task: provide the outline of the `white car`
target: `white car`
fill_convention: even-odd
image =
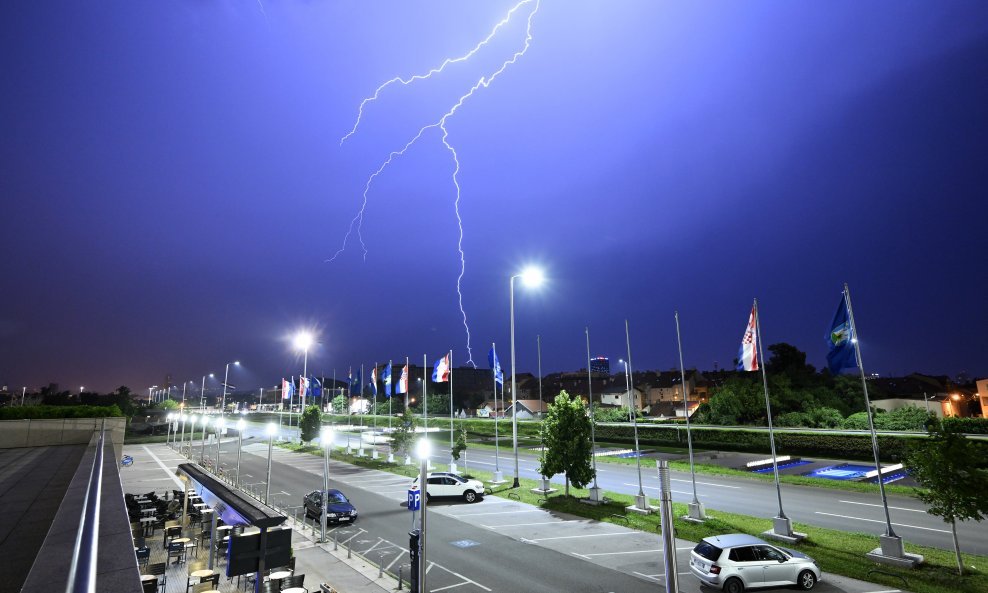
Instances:
[[[435,497],[453,497],[462,498],[469,503],[475,502],[483,497],[485,492],[483,483],[477,480],[465,478],[457,474],[449,472],[433,472],[428,474],[427,481],[427,501]],[[418,488],[418,477],[412,483],[412,488]]]
[[[795,585],[802,590],[812,589],[822,576],[820,569],[813,559],[799,552],[775,546],[756,537],[744,534],[731,534],[704,538],[691,552],[690,571],[705,584],[723,589],[726,593],[741,593],[747,588],[785,586]]]

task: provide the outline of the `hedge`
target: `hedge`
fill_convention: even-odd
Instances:
[[[87,405],[67,406],[48,406],[44,405],[32,406],[17,406],[0,408],[0,420],[39,419],[80,418],[115,417],[119,417],[124,415],[116,404],[109,406],[91,406]]]

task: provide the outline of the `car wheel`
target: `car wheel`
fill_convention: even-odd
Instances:
[[[463,495],[467,503],[472,503],[476,501],[477,497],[476,493],[472,490],[466,490]]]
[[[742,593],[744,590],[744,584],[740,579],[732,577],[726,581],[723,590],[728,593]]]
[[[811,590],[815,585],[817,580],[815,574],[808,570],[807,570],[800,573],[797,580],[798,587],[803,590]]]
[[[431,494],[427,492],[426,497],[427,504],[431,502]]]

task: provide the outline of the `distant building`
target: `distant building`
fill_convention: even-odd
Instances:
[[[632,404],[635,410],[642,410],[642,392],[636,387],[632,387],[630,392],[622,385],[615,384],[605,389],[600,394],[599,401],[602,406],[627,407]]]
[[[982,417],[988,417],[988,379],[984,379],[976,381],[977,391],[977,396],[980,403]]]
[[[601,377],[610,377],[610,370],[609,359],[603,356],[599,356],[594,358],[590,359],[590,372],[592,376],[600,378]]]

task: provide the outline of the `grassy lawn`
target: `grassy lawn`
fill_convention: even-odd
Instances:
[[[808,539],[795,548],[815,558],[825,573],[832,573],[880,584],[891,589],[903,589],[917,593],[983,593],[988,590],[988,556],[964,554],[963,560],[968,573],[964,577],[957,576],[953,551],[909,545],[907,551],[924,555],[927,562],[915,571],[876,565],[863,555],[878,546],[878,537],[870,534],[850,533],[795,523],[794,529],[808,534]],[[515,499],[543,508],[650,532],[658,533],[660,526],[658,515],[643,516],[636,513],[625,514],[625,507],[634,504],[634,496],[604,491],[607,503],[597,506],[580,503],[577,498],[588,496],[587,490],[571,488],[569,498],[559,491],[546,498],[529,491],[538,485],[535,480],[521,479],[519,489],[510,488],[510,483],[491,488],[492,495]],[[771,528],[771,520],[710,510],[706,523],[697,524],[677,519],[675,523],[676,537],[696,542],[707,536],[728,533],[747,533],[757,535]],[[373,460],[368,457],[360,458],[335,449],[331,455],[334,460],[411,477],[418,476],[418,465],[388,464],[384,458]],[[313,445],[279,444],[285,449],[322,456],[322,450]],[[465,473],[485,481],[492,478],[491,472],[469,468],[469,449]],[[686,505],[675,503],[674,508],[676,518],[687,514]],[[869,572],[875,570],[906,578],[906,586],[899,578]],[[434,470],[441,471],[447,469],[447,465],[435,463]]]

